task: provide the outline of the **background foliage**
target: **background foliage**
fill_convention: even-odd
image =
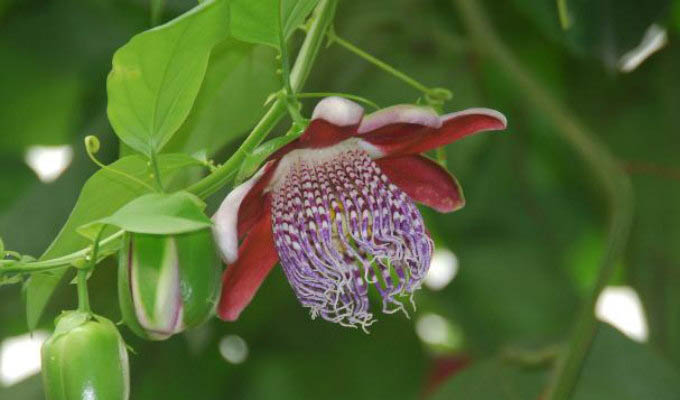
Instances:
[[[446,216],[423,210],[437,244],[457,253],[461,269],[453,283],[438,293],[424,289],[418,294],[419,313],[434,312],[446,317],[463,339],[453,347],[432,348],[418,340],[412,319],[384,315],[368,335],[309,319],[294,297],[281,271],[277,268],[238,322],[230,324],[215,320],[198,329],[160,344],[140,341],[123,327],[123,334],[137,354],[132,356],[132,398],[201,399],[332,399],[419,398],[426,393],[439,360],[472,360],[433,396],[443,399],[530,399],[539,397],[550,375],[551,361],[528,366],[505,356],[508,348],[539,349],[565,340],[593,281],[604,246],[608,211],[602,189],[580,157],[561,139],[554,115],[537,108],[517,76],[468,36],[469,23],[455,1],[378,0],[339,3],[334,26],[337,33],[428,85],[450,88],[455,94],[446,111],[482,105],[504,111],[510,122],[508,133],[475,136],[447,148],[448,167],[461,180],[469,204],[462,211]],[[608,325],[600,328],[573,398],[580,399],[680,399],[680,165],[678,161],[680,113],[680,1],[568,1],[572,26],[566,32],[560,28],[556,4],[549,0],[482,1],[495,30],[528,76],[557,101],[563,111],[586,126],[610,149],[633,180],[635,199],[633,230],[613,283],[631,285],[639,292],[650,327],[649,344],[636,344]],[[8,248],[35,255],[42,254],[65,222],[86,179],[96,171],[83,152],[82,137],[96,132],[102,140],[100,158],[109,163],[119,156],[118,142],[107,119],[106,79],[114,52],[135,34],[149,28],[149,4],[134,0],[0,2],[0,132],[0,233]],[[231,37],[215,39],[212,49],[192,48],[191,62],[205,77],[186,121],[168,121],[177,134],[164,145],[165,153],[213,149],[217,160],[225,159],[262,114],[264,99],[280,87],[272,23],[253,25],[235,17],[231,8]],[[383,106],[414,101],[420,94],[339,47],[323,49],[304,91],[339,91],[364,96]],[[75,148],[72,166],[55,183],[41,184],[22,160],[27,146],[72,144]],[[639,43],[646,29],[654,22],[668,30],[668,45],[629,74],[617,71],[617,60]],[[20,285],[0,285],[0,339],[28,331]],[[118,321],[113,258],[100,265],[90,283],[95,311]],[[222,360],[217,345],[225,334],[237,334],[247,341],[251,353],[245,364],[231,365]],[[49,329],[58,310],[75,307],[75,288],[62,284],[38,328]],[[0,390],[0,399],[42,399],[38,377]],[[163,21],[189,10],[195,3],[185,0],[167,0]],[[289,8],[289,19],[300,21],[312,7]],[[122,162],[137,172],[142,161],[133,156]],[[302,40],[289,23],[285,28],[295,46]],[[187,165],[180,159],[166,165],[168,171]],[[222,198],[217,194],[207,201],[210,212]],[[142,152],[146,142],[131,140],[127,143]],[[172,178],[179,188],[191,175]],[[314,103],[310,100],[303,111],[308,116]],[[96,208],[105,199],[82,207]],[[138,195],[144,188],[126,187]]]

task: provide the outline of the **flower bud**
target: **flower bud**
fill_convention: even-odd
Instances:
[[[55,333],[42,345],[42,376],[47,400],[79,400],[84,399],[125,400],[129,399],[129,371],[127,349],[118,331],[111,320],[77,311],[63,313],[57,320]]]
[[[210,229],[175,235],[159,235],[132,233],[125,233],[124,246],[120,253],[118,286],[120,305],[124,322],[140,337],[153,340],[163,340],[186,329],[199,325],[212,315],[218,298],[221,285],[221,263],[215,248]]]

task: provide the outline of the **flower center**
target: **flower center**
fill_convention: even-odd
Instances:
[[[368,288],[373,286],[382,299],[383,313],[407,312],[400,298],[407,296],[412,300],[413,293],[419,288],[429,266],[434,244],[425,231],[422,217],[412,200],[386,177],[365,151],[356,148],[339,152],[326,159],[299,157],[292,163],[273,191],[272,204],[272,220],[274,240],[284,271],[300,302],[311,310],[312,319],[318,316],[341,325],[365,328],[375,321],[369,307]]]

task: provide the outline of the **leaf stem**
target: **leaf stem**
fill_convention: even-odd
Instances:
[[[610,212],[606,250],[600,265],[596,282],[582,308],[577,318],[573,331],[558,365],[545,400],[567,400],[576,384],[598,326],[594,311],[596,300],[613,274],[616,263],[622,253],[627,241],[632,219],[633,201],[633,193],[630,181],[615,158],[606,147],[596,140],[596,136],[585,127],[557,100],[534,79],[499,38],[481,8],[477,0],[454,0],[467,27],[471,37],[484,54],[502,65],[519,90],[523,92],[527,101],[551,120],[555,129],[585,161],[607,199]]]
[[[149,189],[151,192],[156,191],[152,186],[141,180],[122,171],[117,170],[100,162],[95,156],[99,149],[99,143],[98,139],[94,136],[90,135],[85,138],[85,144],[86,152],[88,156],[94,164],[98,166],[102,169],[119,175]]]
[[[252,152],[255,147],[261,143],[286,113],[287,109],[285,102],[278,97],[241,145],[228,160],[213,172],[189,187],[186,190],[202,198],[206,198],[216,192],[234,178],[241,164],[247,155]],[[332,21],[338,0],[320,0],[311,24],[297,57],[290,74],[291,87],[295,90],[300,90],[308,77],[329,26]],[[29,273],[46,271],[64,267],[87,256],[90,249],[86,248],[57,258],[29,263],[0,263],[0,274],[7,273]],[[120,248],[123,231],[118,231],[99,241],[99,252],[111,254]],[[113,172],[122,173],[104,165],[93,159],[96,164]]]
[[[370,107],[376,110],[380,110],[380,106],[374,102],[363,97],[355,95],[343,93],[333,92],[307,92],[303,93],[297,93],[296,96],[298,98],[319,98],[331,96],[336,96],[345,98],[368,105]]]
[[[158,189],[161,193],[165,192],[164,187],[161,176],[157,158],[155,151],[152,151],[150,157],[150,163],[153,171],[153,175],[156,183],[158,187]]]
[[[160,23],[162,16],[165,3],[165,0],[151,0],[150,9],[150,23],[152,27],[156,26]]]
[[[288,47],[284,32],[283,31],[283,0],[279,0],[278,14],[279,30],[279,50],[281,61],[281,71],[283,83],[284,90],[289,96],[293,94],[293,90],[291,86],[290,79],[290,69],[288,51]]]
[[[65,267],[66,266],[87,257],[91,249],[88,247],[61,257],[45,260],[36,261],[28,263],[23,263],[11,261],[4,266],[0,263],[0,274],[5,273],[29,273],[42,272]],[[124,231],[116,231],[111,235],[97,241],[99,247],[97,251],[101,254],[114,254],[120,247],[120,240],[123,235]]]
[[[333,29],[329,29],[328,34],[330,44],[336,43],[342,47],[367,61],[419,91],[423,93],[428,103],[433,103],[440,104],[449,99],[453,96],[449,90],[442,88],[430,88],[392,66],[372,55],[341,37],[337,35]]]
[[[91,313],[87,283],[87,279],[88,271],[84,269],[79,269],[77,273],[77,281],[78,303],[78,310],[88,313]]]
[[[556,0],[557,2],[558,14],[561,26],[564,31],[570,28],[572,23],[568,10],[567,5],[567,0]]]
[[[241,163],[254,148],[261,143],[286,113],[287,107],[283,99],[277,98],[270,108],[233,155],[213,173],[207,176],[200,181],[190,186],[187,190],[200,197],[204,198],[218,190],[234,177]],[[292,90],[298,91],[304,84],[310,72],[335,11],[337,0],[321,0],[315,12],[314,19],[309,29],[290,73],[290,82]]]

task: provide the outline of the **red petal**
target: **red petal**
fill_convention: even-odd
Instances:
[[[237,230],[239,239],[246,235],[255,224],[262,216],[266,208],[266,203],[264,200],[265,195],[263,192],[265,188],[270,182],[279,160],[273,162],[269,162],[262,168],[266,168],[264,173],[252,187],[240,203],[238,214]]]
[[[505,117],[497,111],[478,108],[441,116],[442,125],[437,128],[419,123],[408,123],[396,121],[395,123],[385,124],[376,129],[359,135],[362,140],[373,146],[379,155],[390,156],[421,153],[447,144],[477,132],[493,130],[501,130],[506,128],[507,124]]]
[[[237,319],[244,308],[249,304],[259,287],[278,260],[271,228],[271,218],[268,206],[267,211],[263,214],[249,233],[239,248],[239,254],[236,262],[228,266],[223,276],[223,286],[218,311],[218,316],[227,321],[233,321]]]
[[[238,255],[238,241],[253,225],[262,214],[266,205],[262,193],[271,177],[272,167],[279,161],[275,160],[267,163],[252,177],[247,181],[236,187],[229,193],[213,216],[213,233],[222,255],[226,262],[234,262]],[[244,210],[242,216],[241,209],[243,204]],[[248,200],[244,206],[243,199]]]
[[[390,180],[414,200],[443,213],[456,211],[464,206],[465,202],[461,188],[456,179],[443,168],[434,162],[420,155],[410,155],[406,156],[382,158],[375,161]]]

